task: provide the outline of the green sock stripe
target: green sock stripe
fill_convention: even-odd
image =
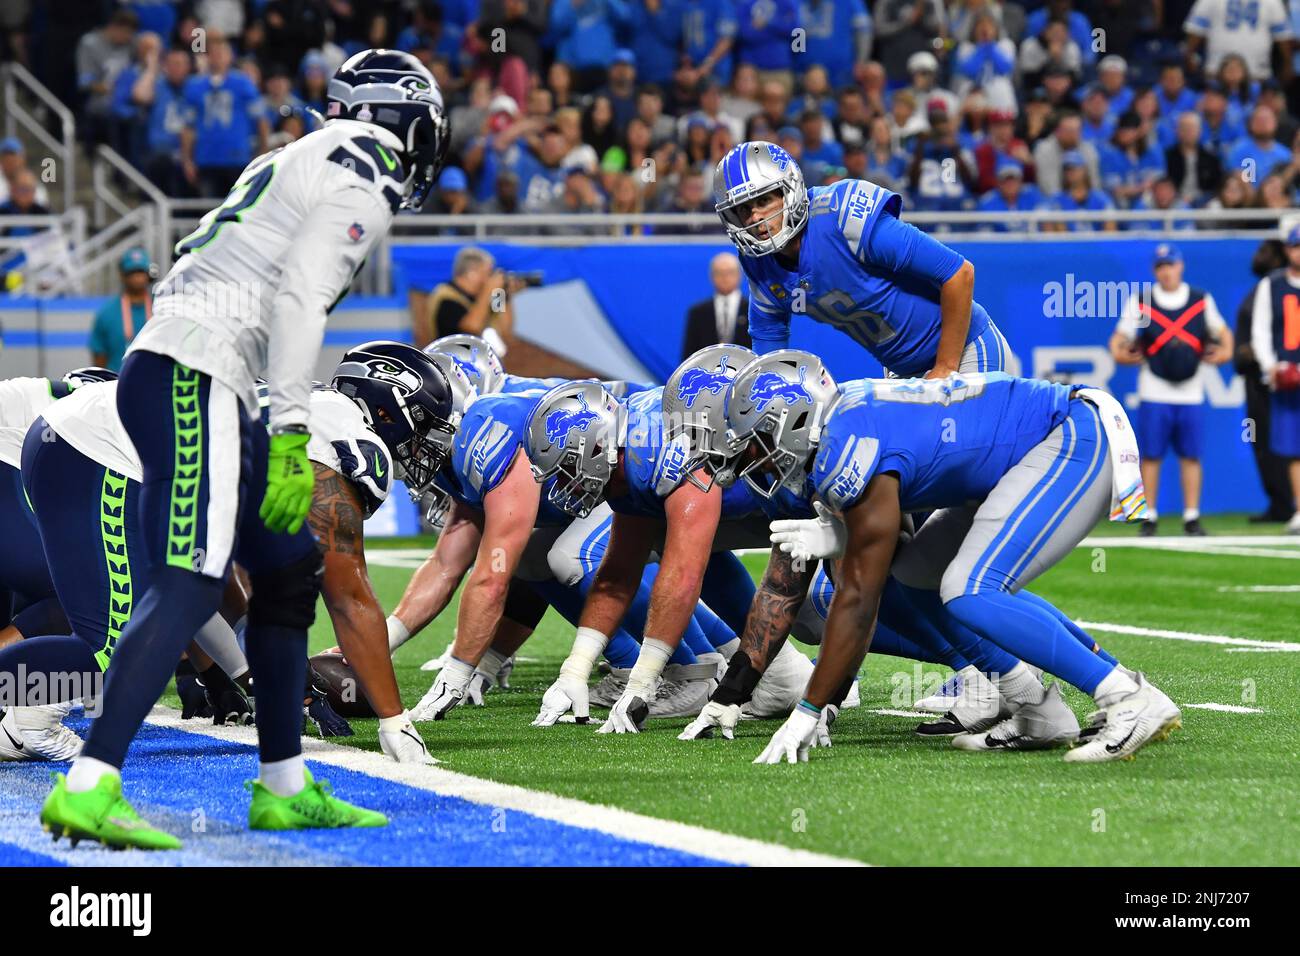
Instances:
[[[175,459],[169,506],[166,565],[195,570],[194,548],[197,522],[197,506],[202,475],[203,445],[202,413],[199,398],[199,373],[177,363],[173,372],[172,395]]]
[[[108,623],[105,644],[94,656],[102,672],[108,668],[117,643],[131,616],[133,605],[133,587],[124,524],[128,478],[111,470],[105,469],[101,492],[101,506],[100,525],[110,589],[107,619]]]

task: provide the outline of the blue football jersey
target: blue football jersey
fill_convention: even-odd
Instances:
[[[904,512],[958,506],[983,500],[1008,470],[1066,418],[1072,387],[1039,380],[1019,378],[1002,373],[955,375],[943,380],[861,380],[841,386],[842,397],[827,419],[811,476],[820,497],[840,511],[857,503],[874,474],[896,472],[900,483],[900,499]]]
[[[524,440],[528,415],[543,392],[532,391],[518,394],[495,394],[482,397],[472,403],[460,423],[450,459],[435,479],[435,484],[461,503],[483,511],[485,497],[503,481]],[[543,491],[536,522],[538,526],[554,526],[568,523],[572,518],[549,503]]]
[[[624,401],[628,411],[624,463],[624,472],[629,488],[628,494],[609,498],[611,509],[619,513],[662,518],[665,514],[664,500],[685,479],[686,445],[680,442],[664,448],[662,399],[664,390],[661,386],[639,392]],[[760,512],[760,500],[744,482],[737,482],[723,493],[722,518],[738,518]]]
[[[507,373],[500,390],[500,394],[516,394],[531,391],[545,391],[564,383],[569,380],[558,377],[541,379],[514,375]]]
[[[790,319],[800,313],[840,329],[869,351],[888,370],[902,376],[922,375],[933,367],[941,330],[940,288],[962,265],[964,257],[897,217],[902,205],[898,194],[866,181],[845,180],[830,186],[809,189],[809,217],[800,247],[797,273],[785,270],[774,255],[740,258],[751,288],[749,322],[755,350],[761,354],[788,346]],[[972,308],[968,342],[984,334],[989,324],[989,315],[977,301]]]

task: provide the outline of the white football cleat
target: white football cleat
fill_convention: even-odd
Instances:
[[[1181,711],[1168,696],[1147,681],[1140,671],[1136,676],[1138,690],[1105,708],[1105,724],[1085,743],[1068,752],[1064,758],[1066,762],[1102,762],[1119,759],[1132,759],[1135,752],[1147,743],[1164,740],[1173,730],[1181,727]]]
[[[994,683],[972,666],[969,670],[963,669],[962,692],[941,719],[918,726],[915,731],[920,736],[954,736],[960,734],[978,734],[992,729],[995,725],[1011,716],[1015,708],[1005,700]]]
[[[611,668],[589,692],[588,699],[591,705],[609,708],[613,706],[622,695],[626,687],[631,668]]]
[[[702,661],[691,665],[666,665],[654,699],[650,704],[648,716],[659,718],[694,717],[699,715],[718,683],[716,677],[716,662]]]
[[[770,662],[754,688],[750,700],[742,705],[742,719],[778,717],[784,719],[797,706],[803,695],[814,669],[812,661],[786,640]]]
[[[16,708],[12,707],[0,712],[0,761],[27,761],[36,759],[36,755],[27,749],[23,741],[23,737],[16,724]]]
[[[844,700],[840,705],[839,709],[845,709],[861,707],[860,684],[860,678],[855,678],[851,685],[850,689]]]
[[[986,732],[958,734],[952,741],[954,748],[970,751],[1023,750],[1046,749],[1064,744],[1077,738],[1080,728],[1077,718],[1062,697],[1059,684],[1053,683],[1046,691],[1042,702],[1020,706],[1010,717],[1003,720]]]
[[[25,749],[39,759],[54,761],[70,761],[81,753],[83,740],[62,723],[70,712],[71,702],[49,705],[17,707],[9,709]]]
[[[912,706],[914,710],[940,714],[945,714],[954,707],[961,696],[965,681],[965,676],[969,671],[984,677],[972,664],[961,670],[953,673],[939,688],[935,693],[914,702]]]

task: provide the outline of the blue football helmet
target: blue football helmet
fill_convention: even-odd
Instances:
[[[382,127],[395,135],[403,144],[403,156],[409,168],[402,208],[418,209],[422,207],[433,187],[445,161],[450,139],[450,129],[441,92],[432,74],[416,57],[401,51],[382,49],[368,49],[353,55],[342,65],[328,84],[326,117],[352,119]]]
[[[449,457],[458,422],[454,414],[452,390],[445,373],[422,352],[412,346],[395,342],[375,341],[348,350],[342,358],[332,381],[333,387],[358,405],[368,423],[390,451],[403,479],[412,491],[424,491]]]

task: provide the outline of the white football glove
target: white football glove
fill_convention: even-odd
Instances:
[[[818,501],[813,503],[817,517],[810,519],[798,519],[778,520],[770,523],[770,541],[797,560],[809,561],[824,558],[838,558],[843,555],[847,539],[847,531],[841,519],[836,516],[822,502]]]
[[[474,674],[474,667],[453,657],[446,662],[434,684],[411,713],[412,721],[440,720],[465,697],[470,682]]]
[[[734,739],[734,731],[740,717],[741,711],[740,705],[732,704],[722,704],[715,701],[709,701],[698,716],[678,736],[679,740],[707,739],[712,737],[714,728],[719,728],[724,739]]]
[[[407,713],[400,715],[401,725],[388,730],[383,726],[386,721],[381,721],[378,735],[382,751],[397,762],[427,765],[434,765],[440,762],[429,754],[421,737],[411,722]]]
[[[598,732],[603,734],[610,733],[639,733],[648,716],[649,704],[655,699],[655,686],[629,682],[623,694],[611,709],[609,716]]]
[[[833,724],[838,716],[839,709],[836,705],[828,704],[822,711],[817,726],[817,737],[815,746],[822,747],[831,747],[832,743],[830,731]]]
[[[538,715],[530,725],[540,727],[549,727],[554,725],[562,715],[572,711],[576,723],[587,723],[589,719],[589,688],[585,681],[562,674],[551,686],[544,695]]]
[[[821,718],[800,707],[796,707],[784,724],[776,731],[765,749],[753,762],[757,764],[778,764],[784,760],[790,763],[807,762],[809,749],[818,745],[818,735]]]

